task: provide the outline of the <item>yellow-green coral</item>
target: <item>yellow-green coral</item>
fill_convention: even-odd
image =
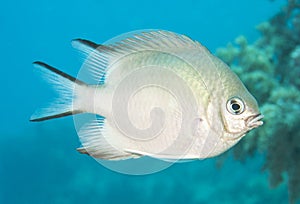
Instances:
[[[289,189],[290,202],[294,203],[300,196],[300,89],[300,5],[299,1],[294,0],[290,0],[287,5],[282,11],[267,22],[260,24],[257,28],[261,33],[262,37],[257,40],[254,44],[249,44],[244,36],[240,36],[235,40],[235,44],[228,44],[226,48],[220,48],[216,54],[232,67],[249,89],[258,99],[262,112],[265,116],[265,124],[256,130],[251,132],[233,149],[233,153],[236,159],[242,160],[258,151],[266,155],[266,161],[263,168],[270,172],[270,186],[275,187],[285,180],[283,175],[286,175]]]

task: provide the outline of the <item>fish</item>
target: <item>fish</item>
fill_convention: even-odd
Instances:
[[[123,160],[135,158],[148,157],[168,161],[179,161],[211,158],[220,155],[235,145],[250,131],[262,125],[263,116],[260,112],[256,99],[247,89],[235,73],[220,59],[214,55],[202,44],[184,35],[162,30],[153,30],[136,33],[104,44],[98,44],[88,40],[76,39],[72,41],[72,46],[84,54],[85,60],[82,67],[94,82],[87,83],[79,77],[73,77],[41,61],[37,61],[32,64],[40,70],[57,91],[59,96],[50,107],[39,109],[31,116],[30,121],[36,122],[73,115],[77,117],[86,114],[91,114],[93,118],[83,122],[77,132],[82,145],[77,151],[101,160]]]

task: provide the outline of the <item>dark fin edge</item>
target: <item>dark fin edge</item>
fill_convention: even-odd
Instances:
[[[80,43],[85,45],[94,49],[97,49],[100,45],[97,44],[91,41],[83,39],[75,39],[71,41],[75,41],[80,42]]]
[[[69,75],[49,65],[43,62],[39,61],[36,61],[32,63],[35,64],[45,68],[65,78],[79,85],[85,85],[87,84],[82,81],[77,79],[76,78]]]
[[[91,48],[94,50],[100,51],[101,52],[105,51],[107,52],[111,52],[115,51],[114,49],[110,47],[105,45],[97,44],[91,41],[83,39],[74,39],[71,41],[75,42],[79,42],[79,43]]]
[[[63,117],[77,114],[82,113],[81,111],[70,111],[66,112],[55,115],[48,116],[40,118],[32,119],[30,119],[30,122],[38,122],[47,120],[52,119],[59,118]]]
[[[90,155],[85,148],[81,147],[76,149],[79,153],[83,154]]]

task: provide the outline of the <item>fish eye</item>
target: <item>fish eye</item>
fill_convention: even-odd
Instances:
[[[240,98],[236,97],[232,98],[227,101],[227,109],[231,114],[238,115],[242,113],[243,113],[244,109],[244,107],[245,107],[243,102]]]

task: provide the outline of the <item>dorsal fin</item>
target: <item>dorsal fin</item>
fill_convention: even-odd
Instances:
[[[111,44],[109,44],[106,46],[112,48],[114,57],[117,53],[122,55],[138,51],[148,50],[165,51],[172,51],[192,49],[205,49],[206,52],[208,50],[198,42],[193,40],[187,36],[174,33],[169,31],[158,30],[156,31],[152,31],[142,32],[138,33],[126,38]]]
[[[194,49],[199,50],[203,52],[210,52],[198,42],[193,40],[187,36],[178,34],[168,31],[156,30],[158,31],[153,31],[141,32],[125,38],[119,37],[121,39],[110,44],[104,45],[100,45],[90,41],[81,39],[77,39],[72,41],[73,47],[83,52],[87,57],[85,64],[88,69],[90,73],[96,81],[104,78],[108,66],[120,57],[135,52],[147,50],[151,50],[176,53],[186,50],[190,50]]]
[[[84,54],[84,57],[86,57],[86,59],[83,66],[87,69],[85,73],[89,76],[90,76],[90,79],[86,79],[92,81],[95,83],[104,83],[104,78],[107,66],[108,66],[108,58],[104,53],[103,51],[107,49],[108,51],[112,52],[111,48],[109,48],[106,46],[97,44],[91,41],[86,40],[82,39],[75,39],[73,40],[72,41],[72,46]]]
[[[95,51],[101,52],[110,51],[114,51],[113,49],[105,45],[97,44],[91,41],[83,39],[75,39],[73,40],[72,41],[72,46],[77,49],[88,55],[92,52]]]

